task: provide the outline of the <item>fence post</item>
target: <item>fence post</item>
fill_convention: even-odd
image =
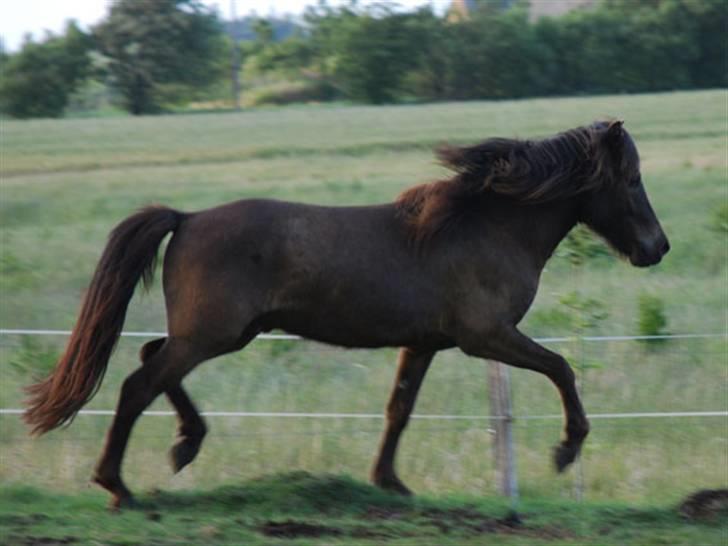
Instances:
[[[490,406],[490,413],[493,418],[493,428],[495,432],[494,451],[496,484],[500,493],[510,498],[514,507],[518,498],[518,489],[516,469],[516,459],[514,450],[512,425],[513,419],[511,402],[510,373],[508,366],[496,361],[490,361],[488,368],[488,379]]]

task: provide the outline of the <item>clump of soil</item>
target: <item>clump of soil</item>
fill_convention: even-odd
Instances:
[[[342,534],[342,531],[336,528],[302,522],[291,520],[287,520],[283,522],[278,522],[268,521],[259,528],[264,535],[279,538],[317,537],[326,536],[338,536]]]
[[[424,525],[423,532],[427,535],[434,533],[441,535],[468,536],[476,536],[484,534],[506,534],[532,538],[562,539],[571,538],[572,534],[567,530],[550,526],[526,526],[514,512],[500,519],[490,517],[474,509],[467,508],[411,510],[389,509],[377,506],[372,506],[360,517],[368,523],[364,526],[356,526],[345,529],[292,520],[277,522],[270,521],[258,526],[258,531],[267,536],[290,539],[304,537],[339,536],[350,536],[356,538],[381,539],[410,536],[412,531],[391,527],[392,523],[409,521]]]
[[[679,513],[683,516],[691,520],[715,520],[728,517],[728,489],[711,489],[709,490],[701,490],[691,495],[684,500],[679,507]]]
[[[70,536],[60,538],[46,537],[20,537],[11,535],[8,539],[8,544],[12,544],[20,546],[64,546],[76,543],[80,539]]]

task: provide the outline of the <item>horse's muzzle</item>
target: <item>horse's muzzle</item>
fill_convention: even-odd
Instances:
[[[670,245],[666,236],[662,234],[654,240],[649,242],[641,242],[637,244],[630,255],[630,260],[631,264],[637,267],[647,267],[655,265],[659,263],[664,255],[670,250]]]

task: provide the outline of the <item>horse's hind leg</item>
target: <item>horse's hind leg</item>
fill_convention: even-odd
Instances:
[[[179,472],[183,468],[194,460],[197,455],[207,430],[206,426],[196,407],[180,384],[175,387],[167,389],[166,393],[167,397],[178,413],[178,439],[169,451],[170,462],[175,473]]]
[[[207,427],[194,404],[180,383],[174,386],[167,388],[165,394],[177,413],[178,419],[178,430],[177,435],[178,439],[170,450],[169,455],[171,466],[176,473],[193,461],[199,451],[202,442],[207,432]],[[140,354],[142,362],[146,361],[163,346],[167,338],[160,338],[147,343],[142,348]]]
[[[106,443],[96,468],[93,480],[113,494],[111,504],[114,508],[133,503],[132,495],[121,478],[121,465],[131,430],[137,418],[159,394],[172,386],[178,385],[181,380],[195,365],[212,355],[202,354],[187,342],[172,337],[157,346],[155,350],[142,351],[143,365],[124,380],[115,415],[107,435]]]
[[[386,412],[387,424],[380,446],[379,453],[371,474],[372,482],[379,487],[405,495],[411,495],[410,491],[397,476],[394,469],[394,462],[397,446],[401,435],[407,424],[415,403],[418,392],[428,368],[434,356],[434,352],[418,352],[412,349],[402,348],[399,354],[399,362],[397,374]]]

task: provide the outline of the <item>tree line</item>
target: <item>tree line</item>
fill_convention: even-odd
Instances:
[[[516,2],[513,8],[499,9],[500,3],[479,2],[476,11],[457,19],[426,7],[409,11],[395,10],[385,4],[361,6],[355,2],[339,8],[322,2],[306,9],[302,19],[281,39],[276,36],[274,21],[258,19],[250,26],[254,38],[243,41],[231,39],[218,15],[195,0],[118,1],[112,4],[108,16],[87,34],[71,22],[62,36],[50,36],[39,43],[28,41],[16,55],[0,54],[0,110],[14,117],[61,116],[73,91],[93,78],[112,90],[116,101],[133,114],[153,113],[195,100],[222,98],[228,93],[232,59],[242,59],[243,94],[252,97],[249,103],[342,100],[379,104],[388,102],[493,99],[580,94],[625,93],[728,86],[728,55],[727,51],[728,7],[722,0],[604,0],[594,9],[572,11],[562,16],[530,19],[527,1]]]

